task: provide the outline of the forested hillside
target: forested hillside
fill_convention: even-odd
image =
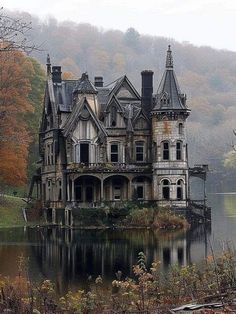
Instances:
[[[198,163],[209,163],[211,168],[217,172],[223,171],[223,162],[225,153],[232,150],[232,142],[234,138],[232,131],[236,126],[236,52],[217,50],[207,47],[196,47],[188,43],[181,43],[163,37],[143,35],[131,28],[124,33],[116,30],[103,30],[88,24],[77,24],[73,22],[58,23],[55,19],[51,18],[44,22],[40,21],[35,17],[31,17],[27,14],[21,14],[26,19],[32,20],[33,30],[32,37],[35,42],[40,43],[42,51],[32,53],[44,65],[46,58],[46,53],[50,53],[52,64],[61,66],[67,77],[73,76],[78,77],[86,70],[92,79],[95,75],[104,76],[105,84],[114,80],[122,75],[127,74],[130,79],[140,92],[140,72],[144,69],[151,69],[155,72],[154,79],[154,91],[158,87],[165,64],[165,55],[168,44],[172,45],[175,69],[182,92],[187,93],[188,105],[192,111],[189,120],[188,127],[189,153],[191,164]],[[235,158],[231,153],[229,159]],[[161,31],[157,29],[157,35]],[[229,161],[226,165],[232,165]]]

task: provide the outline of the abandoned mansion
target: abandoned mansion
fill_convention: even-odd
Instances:
[[[37,173],[37,180],[38,190],[44,206],[53,210],[100,206],[107,203],[113,206],[122,202],[131,201],[155,201],[183,208],[188,206],[189,192],[189,172],[186,136],[186,121],[190,112],[186,104],[186,95],[181,93],[173,67],[172,52],[169,45],[167,52],[165,70],[156,93],[153,93],[153,72],[145,69],[141,74],[142,86],[141,95],[134,87],[126,75],[107,85],[103,84],[103,77],[97,77],[93,80],[84,72],[79,80],[62,80],[60,66],[51,66],[49,56],[47,62],[47,79],[45,91],[43,115],[39,133],[40,167]]]

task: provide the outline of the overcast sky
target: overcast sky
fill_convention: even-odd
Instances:
[[[173,38],[179,41],[188,41],[196,45],[206,45],[221,49],[226,49],[236,51],[236,40],[235,36],[236,24],[236,0],[0,0],[3,7],[9,9],[16,9],[38,15],[43,19],[49,16],[53,16],[60,20],[71,20],[77,22],[87,22],[105,29],[118,29],[124,31],[129,27],[133,27],[141,33]]]

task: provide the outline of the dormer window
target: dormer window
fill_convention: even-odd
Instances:
[[[166,93],[161,97],[161,105],[165,105],[165,106],[170,104],[170,101]]]

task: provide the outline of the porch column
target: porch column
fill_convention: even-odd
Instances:
[[[70,179],[68,175],[67,180],[67,201],[70,201]]]
[[[74,178],[72,178],[72,197],[71,201],[74,202],[75,202],[75,196],[74,183]]]
[[[128,182],[128,200],[132,200],[132,180],[131,178]]]

